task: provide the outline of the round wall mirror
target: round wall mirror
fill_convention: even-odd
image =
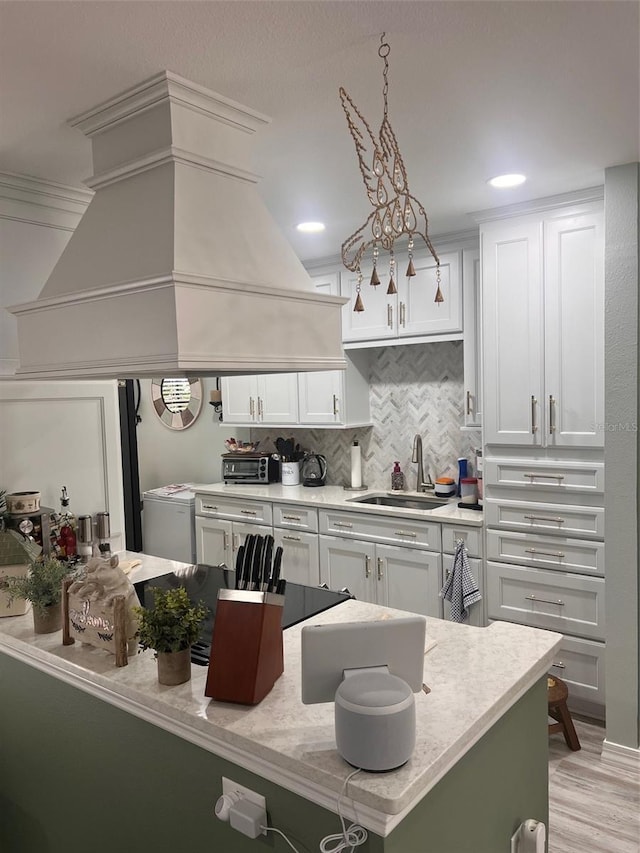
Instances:
[[[201,410],[203,395],[203,388],[201,379],[180,378],[165,378],[152,380],[151,391],[154,409],[161,422],[170,429],[181,430],[188,428],[196,419]]]

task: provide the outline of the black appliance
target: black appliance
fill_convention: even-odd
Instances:
[[[219,589],[235,589],[235,572],[221,566],[210,566],[198,564],[179,573],[171,573],[136,583],[134,587],[142,605],[148,607],[153,605],[152,587],[167,589],[184,587],[191,602],[195,604],[201,601],[209,608],[209,614],[203,625],[199,639],[192,647],[191,656],[193,664],[208,665],[218,594]],[[285,629],[353,597],[350,593],[333,591],[323,587],[311,587],[287,581],[285,599],[281,626]]]
[[[279,462],[269,454],[254,453],[240,454],[227,453],[222,455],[222,480],[226,483],[266,484],[279,481]]]
[[[303,459],[301,468],[302,480],[303,486],[324,486],[326,481],[327,467],[327,460],[323,455],[317,454],[307,454]]]
[[[43,554],[48,556],[52,554],[51,529],[51,519],[55,512],[53,508],[41,506],[38,511],[23,513],[6,513],[4,517],[7,529],[18,531],[27,538],[33,540],[38,545],[42,547]]]

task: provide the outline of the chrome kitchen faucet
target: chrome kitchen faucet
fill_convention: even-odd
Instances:
[[[427,474],[426,482],[423,467],[423,457],[422,440],[420,434],[416,434],[413,441],[412,462],[418,464],[416,491],[421,492],[434,489],[434,484],[429,474]]]

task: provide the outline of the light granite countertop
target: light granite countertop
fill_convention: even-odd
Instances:
[[[258,706],[249,707],[216,702],[204,696],[207,668],[192,664],[192,681],[174,688],[158,685],[154,655],[150,650],[132,657],[126,667],[116,668],[111,654],[79,644],[63,647],[60,633],[34,636],[31,613],[0,619],[0,651],[139,717],[334,811],[343,781],[352,769],[335,750],[333,703],[307,706],[301,703],[300,624],[284,631],[285,671],[266,698]],[[416,694],[417,727],[415,752],[407,764],[398,770],[382,774],[361,773],[348,784],[351,804],[345,807],[346,814],[384,837],[534,683],[548,671],[562,635],[499,621],[481,629],[427,617],[427,639],[436,643],[425,655],[424,682],[431,691]],[[397,618],[407,613],[351,600],[308,620],[306,624]],[[132,580],[188,566],[125,551],[121,559],[142,558],[143,568],[131,571]]]
[[[428,509],[413,509],[356,503],[357,500],[368,495],[388,495],[410,497],[422,497],[426,495],[413,491],[400,491],[388,492],[384,490],[350,491],[340,486],[309,487],[299,486],[284,486],[279,483],[264,485],[215,483],[210,485],[199,485],[193,488],[196,492],[211,495],[223,495],[236,498],[259,499],[282,503],[299,503],[317,507],[352,511],[370,514],[411,518],[422,518],[446,524],[463,524],[467,526],[482,527],[484,514],[480,511],[458,508],[458,498],[451,498],[445,506]]]

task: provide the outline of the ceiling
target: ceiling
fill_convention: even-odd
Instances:
[[[209,1],[101,0],[26,2],[1,2],[0,7],[0,170],[78,186],[92,172],[89,140],[65,121],[165,68],[272,117],[273,123],[256,138],[255,169],[263,177],[259,189],[270,211],[302,260],[337,256],[342,243],[371,213],[337,91],[343,85],[374,129],[382,120],[382,61],[377,54],[383,30],[389,44],[389,114],[404,160],[411,190],[427,209],[432,236],[467,230],[475,225],[470,212],[602,184],[605,167],[639,160],[639,3],[622,0],[487,2],[387,0],[217,0]],[[523,171],[529,179],[521,188],[498,191],[485,182],[494,174]],[[310,219],[325,221],[328,229],[320,236],[298,235],[294,224]]]

